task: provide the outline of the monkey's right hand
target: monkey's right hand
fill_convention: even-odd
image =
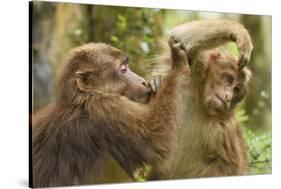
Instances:
[[[187,54],[186,53],[184,46],[182,42],[178,41],[173,37],[170,37],[169,40],[169,45],[171,50],[172,68],[177,68],[181,66],[181,65],[185,65],[188,64]]]

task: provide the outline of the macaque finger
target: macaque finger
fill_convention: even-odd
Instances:
[[[149,85],[152,90],[153,93],[156,93],[156,87],[154,81],[154,79],[152,79],[149,81]]]
[[[248,64],[249,60],[244,54],[245,53],[241,53],[239,57],[238,62],[239,70],[241,70]]]
[[[161,82],[162,78],[161,76],[156,76],[155,79],[156,88],[156,92],[158,92],[161,86]]]
[[[163,79],[161,75],[158,75],[154,77],[149,81],[150,88],[152,89],[153,93],[157,93],[159,90],[161,86],[162,80]]]

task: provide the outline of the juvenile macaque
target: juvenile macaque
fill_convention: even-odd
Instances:
[[[213,176],[241,175],[246,173],[247,169],[246,150],[244,144],[243,137],[234,113],[236,105],[244,98],[247,93],[247,89],[251,74],[249,70],[246,66],[250,60],[251,52],[253,48],[248,32],[243,26],[235,22],[218,20],[214,21],[208,20],[203,21],[197,21],[181,25],[172,29],[169,43],[178,46],[185,51],[191,70],[190,80],[180,82],[185,88],[181,101],[181,109],[184,109],[185,114],[177,116],[177,146],[172,158],[165,166],[167,171],[159,170],[153,167],[149,177],[150,179],[187,178]],[[229,53],[221,51],[217,49],[211,49],[229,41],[235,41],[240,52],[239,58],[237,59]]]
[[[105,170],[108,162],[113,159],[122,167],[129,176],[133,179],[133,172],[138,168],[146,164],[160,169],[171,156],[175,147],[176,127],[177,123],[176,113],[181,105],[179,100],[183,94],[181,83],[190,75],[185,53],[176,46],[172,46],[173,56],[177,61],[172,62],[172,68],[160,88],[158,87],[161,80],[157,78],[148,84],[143,78],[130,71],[128,57],[120,50],[108,45],[100,43],[92,43],[73,49],[66,63],[59,73],[56,82],[56,94],[54,102],[34,115],[32,119],[32,168],[33,176],[32,187],[44,187],[99,183],[103,182],[101,176],[107,177]]]

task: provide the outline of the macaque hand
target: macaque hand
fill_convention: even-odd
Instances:
[[[156,94],[160,89],[163,79],[164,78],[160,75],[156,75],[158,76],[154,76],[152,79],[148,80],[150,81],[148,82],[151,89],[154,94]]]
[[[239,56],[238,61],[239,70],[243,69],[249,62],[250,61],[252,49],[253,49],[251,45],[248,44],[247,46],[241,46],[237,45],[240,52]]]
[[[174,37],[170,37],[169,40],[169,44],[171,51],[172,64],[172,68],[179,67],[180,65],[184,65],[188,64],[188,61],[186,51],[183,43],[179,41],[177,41]]]

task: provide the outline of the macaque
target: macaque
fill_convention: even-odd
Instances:
[[[242,25],[232,21],[216,20],[204,20],[187,23],[173,28],[170,33],[169,44],[176,46],[185,51],[186,58],[191,70],[189,80],[180,81],[184,88],[180,109],[183,109],[184,114],[177,116],[177,143],[175,152],[169,162],[165,165],[166,171],[153,167],[148,178],[151,180],[162,179],[178,179],[200,177],[222,176],[235,175],[242,175],[247,173],[247,165],[246,150],[242,134],[238,122],[235,117],[235,106],[246,96],[251,74],[250,70],[246,66],[250,60],[251,52],[253,48],[250,37],[246,29]],[[215,48],[229,41],[233,41],[237,44],[240,54],[238,59],[229,53]]]
[[[54,101],[46,107],[32,116],[32,170],[33,176],[30,187],[47,187],[103,183],[101,176],[107,177],[105,170],[108,166],[108,162],[114,159],[130,178],[134,179],[133,174],[135,170],[146,165],[161,169],[170,159],[175,149],[176,139],[177,113],[181,114],[181,99],[183,95],[183,88],[182,82],[190,78],[190,72],[184,50],[180,49],[177,45],[171,46],[173,54],[172,59],[172,67],[168,74],[163,80],[163,84],[159,87],[161,79],[157,78],[148,83],[142,78],[130,70],[128,56],[120,50],[109,45],[101,43],[90,43],[72,50],[66,62],[58,74],[55,85],[56,93]]]

